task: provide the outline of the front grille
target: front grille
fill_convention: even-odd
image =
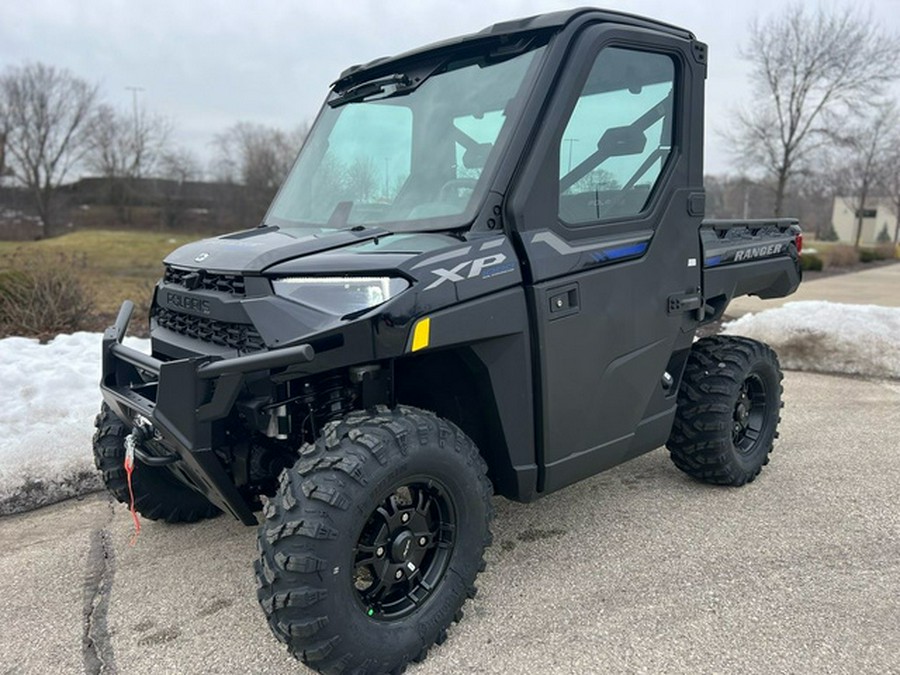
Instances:
[[[189,290],[205,290],[235,295],[245,295],[245,284],[244,279],[241,275],[221,274],[210,273],[203,270],[185,270],[166,266],[164,276],[164,283],[181,286]]]
[[[260,334],[252,325],[231,323],[169,310],[161,307],[154,307],[153,316],[159,326],[168,329],[185,336],[206,342],[232,348],[241,352],[259,351],[265,349],[265,344]]]

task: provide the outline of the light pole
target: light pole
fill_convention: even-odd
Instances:
[[[126,86],[125,89],[132,92],[133,114],[133,127],[134,145],[135,159],[136,163],[139,162],[139,154],[140,150],[139,133],[138,104],[138,92],[142,92],[146,89],[142,87],[134,86]],[[135,167],[138,173],[140,169],[139,165]]]

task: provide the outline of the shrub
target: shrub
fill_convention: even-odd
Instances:
[[[830,242],[838,241],[839,237],[833,225],[833,223],[829,222],[827,228],[823,228],[816,238],[821,241]]]
[[[823,268],[823,260],[819,255],[812,253],[803,253],[800,259],[802,271],[821,271]]]
[[[876,240],[878,244],[885,244],[891,242],[891,238],[886,224],[884,224],[882,229],[879,233]]]
[[[894,244],[889,242],[880,244],[874,248],[879,260],[891,260],[898,257],[898,249]]]
[[[896,249],[892,243],[884,243],[871,248],[866,248],[860,249],[860,262],[867,263],[877,261],[894,259],[896,255]]]
[[[60,254],[51,256],[29,256],[27,260],[23,258],[10,257],[0,260],[0,338],[10,336],[34,337],[45,340],[58,334],[78,331],[86,327],[93,309],[93,301],[81,282],[77,272],[79,261],[72,257]]]
[[[858,264],[860,260],[859,252],[851,246],[844,244],[839,244],[832,247],[828,250],[824,261],[826,267],[831,268],[849,267]]]

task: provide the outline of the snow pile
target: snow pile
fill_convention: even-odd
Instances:
[[[100,476],[94,467],[91,449],[93,421],[101,402],[99,391],[101,334],[80,333],[59,336],[44,346],[32,338],[0,338],[0,514],[18,512],[101,488]],[[792,302],[779,308],[745,316],[724,326],[723,333],[743,335],[769,343],[777,350],[783,368],[900,379],[900,309],[824,302]],[[127,338],[126,345],[149,352],[149,341]]]
[[[99,390],[101,334],[78,333],[70,335],[60,335],[44,346],[34,339],[13,337],[0,340],[0,514],[22,511],[101,488],[100,477],[93,464],[91,445],[93,421],[101,402]],[[126,338],[128,346],[149,352],[149,340]]]
[[[855,305],[815,301],[790,302],[781,307],[747,315],[723,326],[723,333],[745,336],[766,342],[777,351],[782,367],[788,369],[900,379],[900,309],[869,305]]]

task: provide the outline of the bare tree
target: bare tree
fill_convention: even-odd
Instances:
[[[215,137],[217,155],[214,171],[222,181],[240,183],[252,189],[274,193],[285,177],[307,131],[302,127],[290,133],[278,129],[248,122],[240,122]]]
[[[45,226],[45,234],[52,234],[52,211],[54,192],[69,172],[83,157],[88,147],[87,131],[97,96],[97,87],[73,75],[69,72],[39,63],[33,63],[18,67],[11,67],[0,78],[0,97],[6,129],[5,160],[14,177],[31,192],[38,214]]]
[[[379,182],[378,168],[372,158],[366,155],[359,155],[346,169],[346,191],[353,200],[368,201],[375,190],[376,186]]]
[[[340,195],[339,200],[344,198],[347,188],[347,169],[342,163],[334,158],[330,153],[326,153],[308,184],[299,186],[302,191],[306,215],[314,220],[328,220],[335,209],[335,195]]]
[[[889,149],[883,179],[882,188],[891,205],[895,218],[893,241],[895,245],[900,244],[900,130],[897,130],[893,136],[887,143]]]
[[[158,172],[160,177],[182,183],[187,181],[200,180],[203,174],[199,160],[193,152],[184,148],[177,148],[163,153],[160,159]]]
[[[854,238],[854,247],[859,248],[867,202],[874,189],[884,183],[884,177],[887,171],[889,150],[888,141],[898,131],[898,112],[892,101],[875,105],[871,117],[862,119],[858,124],[846,131],[838,141],[845,160],[842,167],[840,184],[845,187],[856,218],[856,226]]]
[[[811,238],[823,241],[836,241],[837,233],[834,229],[834,206],[836,199],[845,195],[849,189],[846,183],[847,148],[842,138],[833,138],[831,143],[821,146],[809,154],[805,167],[793,177],[790,190],[784,195],[783,212],[800,219],[804,231],[811,232]],[[770,190],[772,202],[774,202],[774,190]],[[769,214],[773,213],[770,206]],[[848,130],[848,135],[854,133]]]
[[[133,113],[120,112],[107,105],[100,105],[93,117],[90,127],[90,148],[86,157],[86,163],[90,169],[107,180],[111,202],[116,205],[120,217],[127,221],[131,220],[130,208],[137,196],[137,180],[152,172],[165,149],[171,130],[171,122],[163,116],[147,112],[144,108],[135,107]]]
[[[0,100],[0,185],[2,187],[4,179],[7,174],[7,168],[6,153],[7,141],[9,134],[9,123],[8,118],[5,112],[5,107],[1,98]]]
[[[9,103],[5,94],[4,78],[0,75],[0,186],[4,184],[4,179],[12,173],[12,169],[9,165],[9,153],[7,148],[12,127],[12,117]]]
[[[615,175],[604,169],[596,168],[582,178],[570,188],[573,193],[596,192],[614,190],[621,190],[621,185],[617,180]]]
[[[104,177],[136,179],[150,174],[165,150],[172,126],[166,117],[148,112],[142,108],[136,108],[133,114],[118,111],[105,104],[98,107],[90,127],[90,150],[87,156],[88,167]]]
[[[187,206],[185,202],[186,182],[199,180],[202,176],[202,171],[197,157],[187,149],[179,148],[163,153],[159,161],[158,176],[163,179],[160,186],[161,216],[166,227],[175,228],[182,224],[183,219],[187,211]]]
[[[900,41],[895,35],[886,33],[871,16],[862,14],[853,5],[834,11],[826,5],[810,9],[799,3],[788,6],[781,14],[751,24],[749,42],[742,51],[743,58],[751,63],[755,100],[753,106],[740,113],[736,130],[731,134],[736,157],[760,167],[775,186],[775,216],[781,215],[788,183],[806,164],[812,152],[827,142],[848,116],[866,105],[900,74]]]
[[[260,217],[287,174],[307,132],[304,125],[292,132],[286,132],[272,127],[246,122],[240,122],[215,137],[216,155],[213,164],[213,174],[219,181],[243,185],[242,197],[234,207],[238,220],[244,220]]]

